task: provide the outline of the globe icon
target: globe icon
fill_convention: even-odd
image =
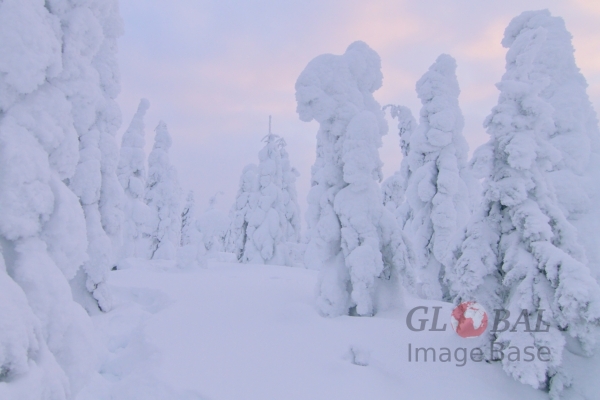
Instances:
[[[483,334],[488,324],[488,317],[483,306],[475,302],[470,301],[461,303],[452,311],[451,318],[451,326],[458,335],[464,338],[473,338]]]

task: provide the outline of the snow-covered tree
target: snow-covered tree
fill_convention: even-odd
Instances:
[[[538,95],[553,107],[552,116],[556,126],[550,141],[561,154],[561,159],[549,173],[561,208],[569,220],[578,229],[578,238],[585,248],[588,264],[596,278],[600,280],[600,236],[597,232],[600,221],[600,156],[600,134],[597,117],[586,91],[587,83],[576,64],[571,34],[567,31],[562,18],[553,17],[545,10],[524,14],[516,19],[507,31],[504,43],[508,46],[515,38],[526,30],[545,29],[547,38],[540,46],[536,59],[531,68],[534,73],[544,73],[549,82]]]
[[[123,34],[123,29],[118,7],[118,0],[98,1],[96,5],[98,11],[97,16],[103,30],[103,39],[97,53],[92,62],[99,75],[100,85],[104,100],[98,110],[96,126],[100,132],[99,147],[101,154],[101,181],[99,207],[102,226],[111,241],[111,264],[118,260],[122,249],[124,193],[117,175],[117,168],[119,160],[119,146],[116,139],[116,132],[121,127],[122,121],[121,111],[115,100],[120,91],[120,81],[117,54],[117,38]]]
[[[69,387],[64,373],[58,365],[54,356],[49,352],[40,321],[34,314],[26,296],[20,286],[8,275],[2,254],[0,253],[0,315],[0,373],[5,383],[8,379],[15,378],[11,382],[0,385],[0,397],[7,399],[64,399],[69,392]]]
[[[181,235],[181,208],[180,204],[181,194],[181,189],[178,182],[176,169],[170,162],[168,153],[172,142],[165,123],[161,120],[156,129],[154,145],[148,159],[148,173],[145,199],[151,211],[150,226],[150,258],[173,260],[176,256],[176,248],[180,245]]]
[[[196,229],[195,226],[195,206],[194,193],[191,189],[187,195],[185,203],[181,213],[181,236],[180,245],[183,246],[187,245],[193,242],[193,235],[192,231]]]
[[[117,172],[119,181],[125,193],[123,233],[123,245],[120,257],[135,257],[148,258],[149,246],[148,236],[149,232],[148,222],[150,211],[144,200],[146,185],[146,158],[144,149],[145,141],[144,122],[143,118],[149,106],[148,100],[142,99],[130,124],[123,136]]]
[[[81,156],[78,141],[82,127],[92,125],[95,119],[77,113],[79,98],[89,91],[91,97],[98,93],[98,81],[92,78],[84,79],[73,70],[78,66],[94,76],[95,70],[89,66],[102,38],[102,28],[94,17],[94,4],[77,5],[58,1],[41,2],[25,0],[21,1],[5,1],[0,4],[0,159],[0,244],[3,260],[0,264],[2,327],[0,335],[0,368],[2,379],[0,398],[65,399],[75,397],[97,366],[97,344],[90,319],[81,306],[74,301],[69,283],[87,258],[86,218],[77,197],[65,184],[74,178]],[[74,38],[87,27],[86,38]]]
[[[227,234],[226,242],[228,251],[235,253],[241,262],[289,264],[287,242],[299,242],[299,210],[295,185],[297,171],[290,166],[289,157],[285,148],[285,141],[276,135],[270,134],[265,137],[266,144],[259,153],[259,167],[252,164],[244,167],[236,200],[230,212],[231,226]]]
[[[253,164],[249,164],[243,170],[240,180],[239,187],[234,204],[231,209],[229,217],[232,222],[226,236],[226,251],[230,252],[235,254],[238,260],[242,260],[245,245],[247,240],[248,218],[250,212],[254,209],[258,207],[259,190],[259,178],[258,167]]]
[[[181,215],[181,237],[180,246],[177,250],[177,263],[180,268],[188,268],[199,265],[203,266],[206,260],[206,249],[201,235],[196,226],[196,219],[194,195],[193,191],[189,191]]]
[[[282,137],[278,143],[280,151],[282,174],[282,203],[285,221],[285,226],[284,230],[285,234],[284,238],[286,242],[297,243],[300,241],[301,226],[300,217],[300,209],[298,203],[295,183],[300,173],[295,168],[291,167],[289,156],[286,149],[286,142]]]
[[[465,227],[470,215],[470,199],[469,192],[475,191],[475,182],[469,171],[467,163],[468,146],[462,134],[464,122],[458,102],[459,88],[456,76],[456,61],[450,56],[445,54],[438,57],[436,61],[417,83],[416,88],[418,96],[422,103],[419,125],[401,147],[407,152],[399,175],[406,178],[405,194],[407,199],[399,206],[397,213],[405,235],[411,238],[416,257],[416,262],[414,274],[417,280],[416,291],[421,297],[438,300],[447,297],[447,291],[443,282],[446,266],[452,264],[454,251],[460,244],[464,235]]]
[[[118,70],[116,63],[116,39],[122,30],[117,1],[102,2],[97,0],[86,5],[64,7],[66,3],[57,1],[49,3],[60,19],[63,37],[63,70],[56,84],[64,91],[71,103],[74,124],[79,137],[79,161],[74,175],[70,180],[69,187],[79,196],[86,218],[89,258],[73,282],[73,288],[77,299],[85,305],[88,311],[98,307],[87,293],[91,293],[100,308],[105,311],[111,308],[111,297],[105,283],[108,273],[113,265],[117,255],[112,253],[120,243],[122,211],[122,191],[117,183],[116,168],[116,145],[114,136],[121,123],[119,107],[114,100],[119,91]]]
[[[388,105],[382,109],[390,108],[390,112],[392,117],[398,120],[398,126],[401,150],[403,157],[401,164],[401,168],[383,182],[382,187],[383,202],[387,209],[396,216],[399,207],[405,202],[405,193],[408,183],[408,178],[410,174],[409,164],[407,156],[410,148],[410,138],[413,132],[417,127],[417,123],[410,110],[406,106]]]
[[[225,239],[231,224],[227,214],[216,207],[217,199],[223,192],[218,192],[209,199],[209,208],[197,218],[196,223],[197,230],[199,231],[206,251],[209,257],[214,257],[225,249]]]
[[[305,255],[305,266],[320,270],[317,301],[322,315],[334,316],[351,313],[370,315],[376,313],[375,294],[382,278],[393,276],[392,260],[406,260],[406,248],[392,215],[383,206],[380,189],[377,183],[381,178],[381,164],[378,153],[382,136],[387,132],[387,126],[380,106],[373,97],[373,92],[382,85],[381,63],[379,56],[363,42],[354,42],[342,56],[327,54],[318,56],[309,63],[296,82],[297,111],[302,121],[316,120],[320,125],[317,137],[317,157],[312,169],[312,186],[308,198],[307,224],[309,241]],[[405,268],[400,261],[395,269]]]
[[[567,135],[560,140],[555,140],[560,119],[546,97],[555,73],[551,67],[562,64],[558,59],[547,60],[546,49],[570,45],[564,50],[573,52],[570,43],[558,39],[565,37],[552,30],[565,28],[562,20],[550,17],[548,11],[524,13],[512,20],[505,32],[503,45],[508,48],[506,70],[498,86],[500,93],[498,104],[484,123],[491,140],[477,151],[474,164],[485,177],[483,203],[470,222],[460,256],[454,268],[451,289],[457,301],[477,300],[489,310],[504,308],[515,316],[525,314],[548,332],[509,329],[492,337],[506,348],[533,346],[537,349],[544,345],[551,350],[547,361],[535,359],[532,363],[506,356],[502,362],[505,371],[518,380],[536,387],[549,389],[555,397],[568,382],[561,368],[566,335],[576,339],[586,353],[595,347],[600,325],[600,288],[587,267],[584,249],[578,242],[577,231],[567,218],[556,192],[556,176],[553,172],[565,165],[565,154],[561,146],[568,146]],[[546,63],[543,69],[539,63]]]
[[[300,216],[295,185],[298,172],[291,166],[284,139],[270,133],[264,138],[265,146],[259,151],[259,165],[250,164],[244,168],[235,202],[230,212],[231,226],[228,232],[226,241],[228,251],[235,253],[240,261],[252,263],[267,263],[283,265],[291,265],[289,246],[300,241]]]
[[[265,137],[266,144],[259,152],[258,179],[258,196],[255,204],[247,214],[246,240],[242,257],[242,262],[253,263],[270,263],[282,265],[287,264],[286,259],[287,252],[285,246],[287,235],[286,229],[288,225],[285,213],[282,188],[283,184],[283,174],[280,139],[277,135],[270,134]]]

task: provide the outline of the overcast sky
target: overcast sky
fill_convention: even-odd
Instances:
[[[126,129],[141,97],[149,98],[151,105],[146,120],[147,150],[151,149],[155,127],[160,119],[165,121],[173,138],[171,159],[177,168],[182,189],[195,191],[199,212],[208,206],[208,198],[219,191],[224,191],[217,206],[227,212],[233,202],[242,168],[249,163],[257,163],[261,139],[268,131],[268,116],[273,115],[273,131],[286,139],[292,164],[302,173],[297,183],[300,207],[304,210],[310,182],[310,169],[315,157],[317,124],[300,122],[295,111],[294,86],[297,77],[311,59],[323,53],[342,54],[354,40],[363,40],[380,54],[385,83],[374,95],[382,105],[391,103],[406,105],[417,115],[420,107],[414,88],[416,82],[442,52],[457,58],[459,83],[461,87],[460,103],[466,122],[464,133],[472,151],[488,139],[481,124],[497,101],[498,92],[495,86],[503,73],[505,51],[500,44],[504,30],[511,19],[523,11],[547,8],[555,15],[563,17],[573,37],[577,62],[589,84],[588,93],[596,109],[600,110],[600,0],[362,0],[261,0],[121,0],[121,11],[126,31],[119,44],[122,91],[118,100],[123,113],[123,124],[120,134]],[[390,128],[380,151],[386,177],[399,168],[401,157],[396,127],[389,119]]]

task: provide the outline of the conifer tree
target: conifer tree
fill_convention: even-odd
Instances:
[[[548,57],[547,49],[562,46],[566,53],[572,54],[570,43],[557,39],[565,38],[564,25],[561,19],[550,16],[547,11],[524,13],[512,20],[506,30],[503,45],[508,48],[506,71],[499,84],[500,96],[485,124],[491,140],[477,151],[474,165],[485,175],[483,203],[468,226],[467,235],[453,273],[451,288],[458,302],[476,300],[488,310],[506,309],[515,317],[521,315],[545,330],[528,329],[525,323],[514,329],[492,335],[492,339],[506,348],[533,346],[536,351],[544,345],[550,350],[548,360],[537,359],[526,363],[523,358],[505,357],[502,362],[505,371],[518,380],[537,388],[549,389],[552,397],[556,398],[569,381],[561,367],[565,342],[563,333],[577,340],[584,352],[590,352],[596,345],[600,323],[600,288],[590,273],[583,248],[578,241],[577,231],[567,218],[556,192],[556,177],[552,174],[565,164],[565,155],[560,147],[566,145],[568,136],[555,140],[561,125],[547,95],[558,72],[539,65],[556,66]]]
[[[422,103],[419,126],[412,133],[404,146],[406,154],[400,174],[406,177],[406,201],[399,206],[397,213],[405,235],[410,237],[416,254],[415,276],[417,281],[416,291],[421,297],[440,300],[449,296],[444,282],[445,268],[453,263],[453,255],[463,238],[466,224],[469,218],[471,209],[469,192],[476,191],[475,182],[469,171],[467,163],[468,146],[462,134],[464,122],[458,102],[459,88],[455,72],[456,68],[456,61],[450,55],[441,55],[416,85],[417,93]]]
[[[151,211],[151,217],[148,222],[150,226],[150,259],[161,259],[174,260],[176,256],[176,249],[179,245],[181,238],[181,220],[180,207],[181,189],[179,185],[175,168],[170,162],[168,153],[172,142],[165,123],[161,120],[156,129],[154,145],[148,159],[148,175],[145,199]]]
[[[115,99],[120,92],[120,76],[117,57],[117,40],[123,33],[123,28],[118,6],[118,0],[97,2],[97,17],[102,27],[103,39],[97,53],[92,62],[98,74],[103,97],[96,124],[100,133],[99,144],[101,155],[101,175],[100,198],[98,203],[102,226],[111,242],[111,266],[119,259],[123,241],[123,223],[124,217],[123,210],[125,198],[123,189],[119,182],[117,174],[117,168],[119,160],[119,145],[116,139],[116,134],[122,123],[122,113]]]
[[[373,315],[377,310],[375,295],[379,287],[406,268],[405,262],[409,259],[406,245],[392,215],[384,208],[378,181],[381,181],[381,164],[378,153],[382,137],[388,130],[381,108],[372,95],[382,84],[381,64],[379,56],[363,42],[355,42],[340,56],[327,54],[316,57],[308,64],[296,82],[297,111],[302,121],[316,120],[320,125],[317,135],[317,157],[312,169],[312,187],[308,196],[307,224],[309,241],[305,255],[305,266],[320,270],[317,302],[322,315],[333,316],[354,313],[361,315]]]
[[[408,154],[410,147],[410,138],[413,131],[417,128],[417,123],[410,110],[406,106],[388,105],[383,108],[384,112],[389,107],[392,118],[397,118],[401,150],[403,157],[399,171],[397,171],[383,182],[382,187],[383,202],[387,209],[395,215],[397,214],[399,207],[405,202],[405,193],[408,183],[408,177],[410,173],[408,159]],[[401,221],[401,225],[404,226],[404,221]]]
[[[235,202],[231,209],[230,214],[231,225],[227,233],[226,242],[226,250],[236,255],[237,259],[241,261],[247,239],[248,219],[249,213],[258,206],[258,199],[259,195],[258,190],[259,185],[258,178],[258,167],[253,164],[249,164],[244,169],[240,178],[239,188],[236,197]]]
[[[0,341],[1,398],[67,399],[75,397],[97,367],[97,344],[90,318],[81,306],[75,302],[69,284],[86,260],[94,260],[92,239],[95,232],[88,227],[97,211],[95,200],[80,202],[86,188],[78,186],[77,179],[87,168],[89,177],[96,178],[100,171],[97,141],[97,109],[103,107],[102,89],[93,61],[103,40],[103,27],[111,20],[104,12],[112,13],[115,2],[105,2],[101,8],[94,2],[76,4],[57,2],[34,2],[26,0],[0,3],[0,52],[3,56],[0,77],[0,215],[0,286],[2,311]],[[97,269],[85,267],[85,273],[98,287],[88,287],[102,308],[107,309],[108,298],[101,288],[103,267]],[[84,203],[96,212],[81,209]],[[96,179],[88,185],[100,188]]]
[[[194,192],[189,190],[184,207],[181,214],[181,245],[177,250],[177,265],[181,268],[190,268],[196,266],[204,266],[206,262],[206,249],[201,235],[196,226],[196,210],[194,196]]]
[[[197,218],[196,223],[197,230],[200,232],[201,236],[207,256],[214,258],[218,256],[218,253],[224,251],[226,236],[231,224],[228,216],[216,207],[218,196],[224,193],[220,191],[218,192],[209,199],[209,208]]]
[[[180,245],[183,246],[191,244],[194,240],[192,231],[196,229],[195,226],[195,206],[194,193],[191,189],[186,197],[186,201],[181,214],[181,238]]]
[[[285,264],[285,253],[283,247],[286,237],[287,221],[285,217],[282,188],[283,184],[283,173],[279,137],[273,134],[269,134],[264,139],[265,145],[259,152],[257,203],[250,210],[247,216],[246,240],[242,258],[242,262],[265,264],[263,263]]]
[[[114,99],[118,93],[118,72],[114,63],[117,51],[109,45],[120,32],[120,20],[116,3],[111,2],[101,7],[93,2],[84,7],[80,6],[64,8],[53,2],[63,29],[63,71],[57,83],[70,100],[74,123],[79,139],[79,161],[74,175],[69,182],[69,187],[77,195],[84,210],[88,244],[87,249],[88,259],[72,282],[72,286],[78,300],[90,311],[97,307],[106,312],[112,307],[112,299],[106,284],[107,275],[117,258],[113,253],[113,244],[118,245],[120,238],[122,192],[116,184],[114,152],[116,148],[114,136],[120,124],[120,111]],[[104,227],[112,233],[110,237]],[[101,197],[104,201],[101,207]]]
[[[600,221],[600,133],[597,116],[586,91],[588,85],[575,62],[574,51],[571,34],[567,31],[563,18],[553,17],[546,11],[524,13],[511,24],[505,35],[504,46],[511,46],[511,42],[526,30],[541,28],[546,31],[547,38],[540,46],[531,73],[542,73],[550,81],[538,95],[552,106],[552,117],[556,127],[549,141],[561,154],[561,159],[549,173],[561,210],[578,231],[578,239],[585,249],[587,262],[596,280],[600,279],[600,235],[596,234]]]
[[[265,145],[259,152],[259,165],[250,164],[244,168],[235,202],[230,212],[231,226],[228,232],[226,241],[228,250],[236,254],[239,260],[243,262],[288,265],[292,264],[289,247],[300,241],[300,215],[295,184],[298,172],[291,166],[285,140],[271,132],[271,117],[269,117],[269,134],[263,138]]]
[[[132,257],[149,258],[149,231],[148,220],[150,216],[150,211],[144,200],[146,184],[146,157],[144,149],[145,141],[144,123],[143,118],[149,106],[148,100],[142,99],[134,116],[127,130],[123,135],[117,172],[117,176],[125,194],[123,232],[123,246],[121,252],[121,258]]]
[[[300,221],[300,209],[298,204],[296,187],[295,186],[296,180],[299,176],[299,172],[290,165],[289,155],[286,149],[286,143],[284,139],[280,138],[278,143],[280,151],[282,174],[282,203],[285,221],[285,242],[298,243],[300,239],[301,222]]]

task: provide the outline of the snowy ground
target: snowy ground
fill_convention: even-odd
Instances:
[[[111,273],[110,281],[117,306],[112,312],[94,318],[99,329],[105,333],[110,351],[106,356],[101,376],[78,396],[80,400],[103,399],[126,400],[178,399],[187,400],[211,399],[220,400],[261,399],[448,399],[546,399],[547,395],[518,383],[507,376],[498,365],[468,362],[460,368],[455,363],[408,362],[408,343],[422,347],[468,347],[468,339],[459,338],[451,329],[445,332],[412,332],[405,327],[406,310],[416,305],[443,305],[441,316],[450,316],[450,304],[406,299],[404,308],[379,313],[376,317],[354,317],[322,318],[313,305],[317,272],[298,268],[213,262],[205,269],[186,271],[175,270],[170,263],[133,261],[126,264],[129,268]],[[591,378],[598,369],[592,360],[583,368]]]

